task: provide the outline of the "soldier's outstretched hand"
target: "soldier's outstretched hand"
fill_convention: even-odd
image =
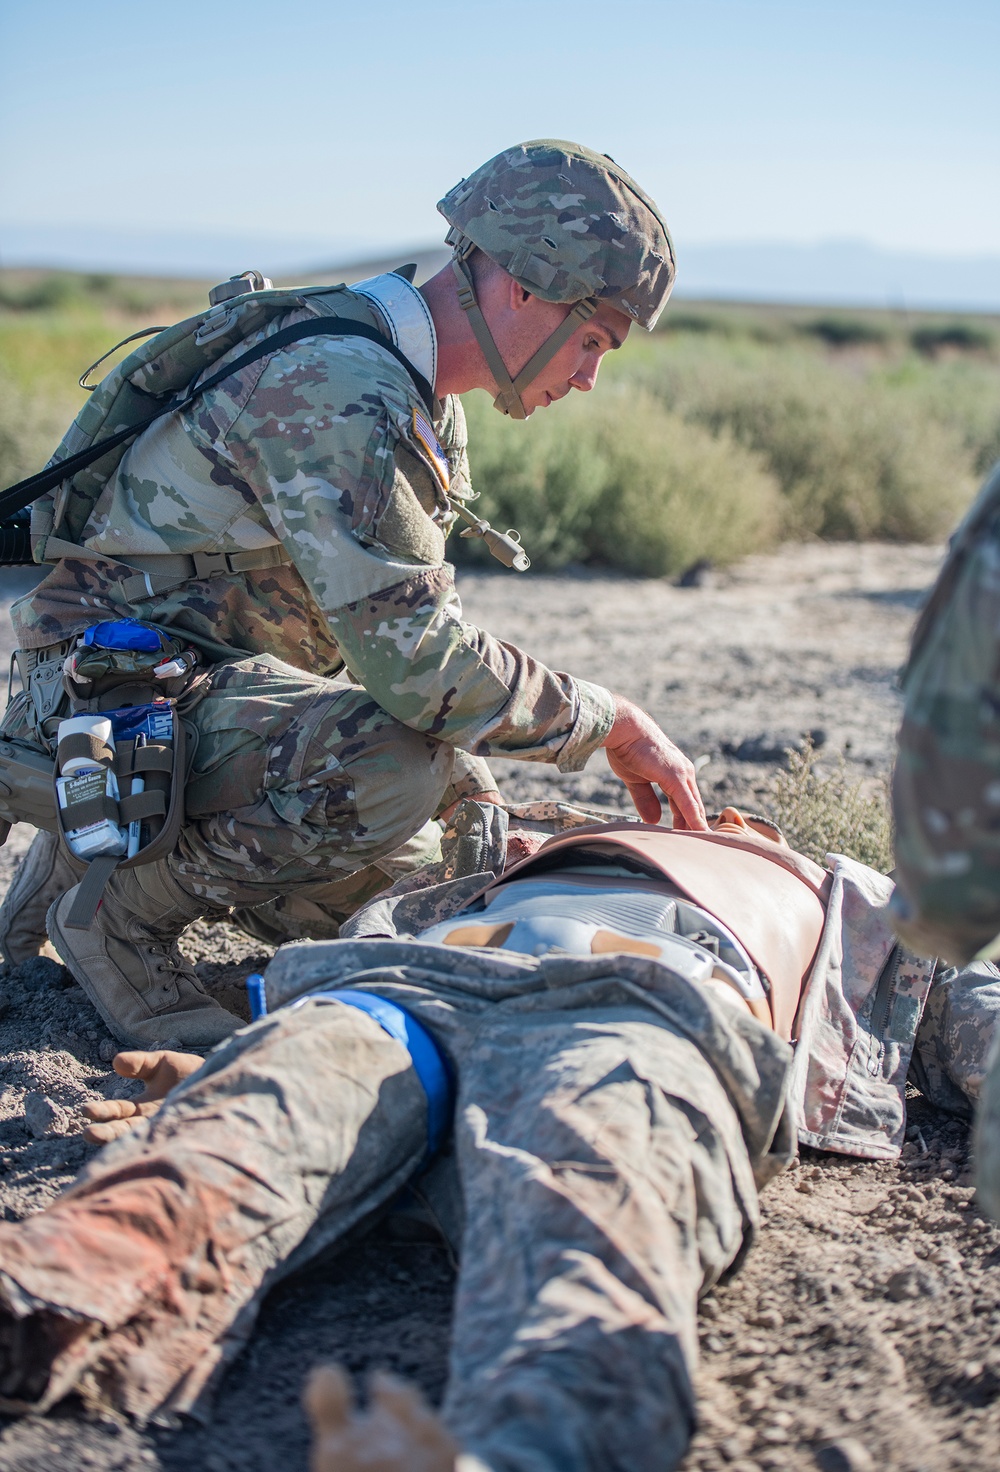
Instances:
[[[625,783],[639,816],[646,822],[658,823],[663,807],[653,787],[656,783],[668,798],[675,828],[701,830],[708,828],[705,809],[698,789],[694,765],[643,710],[623,697],[616,695],[616,719],[604,745],[612,771]]]
[[[144,1092],[130,1099],[104,1100],[83,1104],[83,1112],[93,1122],[83,1130],[83,1137],[91,1144],[105,1144],[135,1128],[139,1121],[156,1113],[170,1090],[197,1071],[205,1059],[195,1054],[170,1051],[137,1051],[119,1052],[113,1059],[113,1070],[122,1077],[142,1080],[145,1084]]]
[[[453,1472],[458,1449],[446,1428],[415,1387],[390,1374],[376,1372],[371,1376],[368,1408],[363,1412],[356,1409],[348,1376],[339,1366],[323,1365],[313,1371],[307,1382],[303,1400],[313,1431],[310,1472]]]

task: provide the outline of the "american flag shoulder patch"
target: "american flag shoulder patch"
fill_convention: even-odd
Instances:
[[[446,456],[427,417],[419,409],[413,408],[413,434],[425,451],[443,490],[447,493],[450,483],[450,467]]]

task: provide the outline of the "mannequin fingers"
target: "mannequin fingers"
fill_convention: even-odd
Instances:
[[[138,1107],[134,1100],[128,1099],[88,1101],[82,1105],[82,1112],[92,1121],[102,1123],[130,1118],[138,1113]]]
[[[102,1123],[92,1123],[83,1130],[83,1137],[88,1143],[96,1145],[104,1145],[132,1131],[139,1122],[139,1117],[135,1116],[131,1118],[121,1118]]]
[[[155,1051],[142,1051],[137,1050],[118,1053],[113,1060],[114,1070],[122,1077],[139,1079],[147,1085],[140,1100],[161,1100],[178,1084],[194,1074],[204,1061],[203,1057],[195,1054],[161,1050]]]
[[[348,1376],[339,1365],[320,1365],[313,1370],[307,1380],[303,1395],[303,1404],[318,1443],[321,1438],[343,1431],[349,1423],[354,1410],[354,1397]],[[315,1468],[323,1465],[314,1461]]]
[[[418,1388],[396,1376],[376,1371],[371,1380],[371,1417],[374,1422],[385,1420],[394,1425],[401,1437],[409,1443],[413,1464],[431,1472],[450,1472],[458,1451],[457,1446],[444,1424],[426,1401]],[[422,1455],[417,1459],[418,1448]]]

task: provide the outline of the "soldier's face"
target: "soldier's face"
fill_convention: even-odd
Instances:
[[[536,408],[545,408],[565,397],[573,388],[587,393],[595,386],[603,355],[622,346],[631,326],[631,319],[625,314],[603,303],[592,318],[583,323],[520,396],[529,416]],[[531,295],[502,273],[503,282],[488,306],[484,292],[483,310],[508,369],[514,378],[564,319],[568,310],[564,305],[549,303]]]
[[[617,350],[625,340],[632,322],[625,314],[603,304],[591,319],[583,324],[522,394],[522,400],[529,415],[537,408],[547,408],[574,389],[588,393],[596,384],[602,359],[607,352]]]

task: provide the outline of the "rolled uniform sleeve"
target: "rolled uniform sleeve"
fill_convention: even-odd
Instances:
[[[413,431],[413,395],[403,371],[376,346],[360,339],[315,339],[268,358],[243,409],[225,434],[226,453],[255,493],[325,619],[351,673],[384,709],[406,724],[473,753],[553,762],[563,771],[578,771],[606,738],[614,721],[614,699],[604,688],[555,671],[464,620],[451,566],[444,561],[445,533],[451,519],[441,471]],[[466,474],[462,407],[452,400],[439,426],[445,434],[444,453],[454,476]]]

